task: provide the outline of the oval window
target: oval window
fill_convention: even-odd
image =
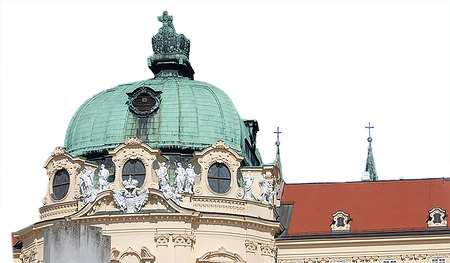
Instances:
[[[56,200],[60,200],[64,198],[68,192],[70,184],[70,178],[68,173],[66,169],[62,169],[57,171],[53,179],[52,187],[53,191],[52,197]]]
[[[134,160],[130,160],[126,162],[123,168],[122,173],[122,180],[127,180],[130,176],[138,181],[138,183],[137,187],[141,187],[143,185],[145,178],[145,167],[141,160],[135,159]]]
[[[219,193],[226,193],[230,188],[231,181],[231,177],[230,172],[226,165],[225,165],[221,163],[215,163],[209,168],[208,175],[208,183],[210,187],[214,192]]]

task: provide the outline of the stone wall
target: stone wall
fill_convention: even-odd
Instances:
[[[77,223],[60,221],[62,222],[57,222],[51,227],[45,229],[44,236],[44,263],[59,263],[63,262],[68,263],[82,262],[97,263],[109,263],[111,247],[111,240],[109,236],[102,235],[102,230],[98,227],[94,227]]]

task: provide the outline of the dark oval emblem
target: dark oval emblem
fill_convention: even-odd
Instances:
[[[154,112],[156,112],[159,107],[161,100],[160,94],[163,92],[153,90],[149,87],[144,86],[136,89],[131,93],[127,93],[129,100],[129,109],[135,114],[140,117],[146,117],[150,116]]]

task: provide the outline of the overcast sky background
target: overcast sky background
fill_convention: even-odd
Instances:
[[[2,1],[0,6],[0,205],[2,216],[0,259],[11,260],[9,233],[23,228],[37,221],[48,181],[43,165],[55,147],[63,145],[66,130],[72,116],[80,105],[94,94],[117,85],[154,77],[145,61],[152,54],[151,39],[162,25],[157,19],[165,9],[174,17],[173,22],[177,32],[185,34],[191,41],[190,61],[196,73],[194,79],[210,83],[222,89],[229,95],[243,119],[258,119],[260,129],[256,143],[266,163],[273,161],[275,154],[276,126],[281,127],[281,155],[285,180],[290,183],[337,181],[360,181],[367,155],[368,121],[372,124],[373,149],[379,180],[450,177],[450,98],[449,89],[450,53],[450,1],[356,1],[199,1],[167,2],[146,1]]]

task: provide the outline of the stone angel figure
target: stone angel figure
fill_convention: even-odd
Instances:
[[[254,181],[254,177],[252,176],[250,171],[247,171],[246,175],[243,177],[243,181],[244,193],[243,199],[252,200],[252,186]]]
[[[196,175],[192,165],[193,164],[188,164],[188,166],[185,170],[185,183],[184,192],[187,193],[193,194],[193,188],[196,176],[201,176],[197,174]]]
[[[131,174],[128,179],[123,181],[123,188],[120,192],[118,191],[114,191],[113,196],[114,200],[116,204],[120,209],[122,211],[126,213],[132,213],[140,211],[148,199],[148,190],[141,191],[141,189],[137,187],[138,183],[137,179],[132,179]]]

